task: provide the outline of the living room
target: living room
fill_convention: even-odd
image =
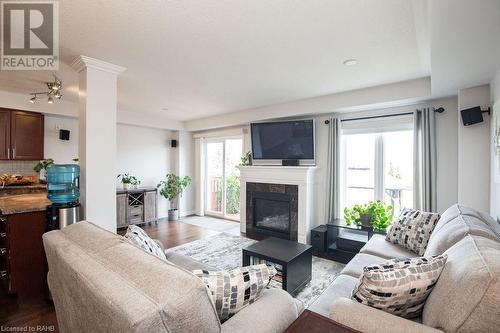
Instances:
[[[2,46],[0,78],[0,271],[3,288],[0,294],[0,326],[2,331],[129,332],[493,332],[500,327],[500,86],[500,4],[497,0],[267,1],[105,1],[2,1]]]

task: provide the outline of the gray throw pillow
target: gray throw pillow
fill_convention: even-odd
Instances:
[[[193,273],[201,279],[205,283],[209,290],[218,315],[221,322],[226,320],[239,311],[259,298],[262,292],[267,286],[276,273],[276,269],[272,266],[268,266],[264,264],[249,266],[238,268],[228,271],[216,271],[194,270]]]
[[[405,209],[398,218],[392,225],[386,237],[386,240],[403,247],[421,256],[424,255],[430,236],[436,225],[440,217],[438,213],[425,212],[416,210]]]
[[[162,248],[154,239],[150,238],[147,234],[143,229],[139,227],[131,224],[128,228],[126,233],[124,237],[131,243],[158,257],[162,259],[166,259],[166,256]]]
[[[443,254],[435,257],[420,257],[408,259],[394,259],[378,265],[364,267],[364,270],[352,294],[352,299],[368,306],[405,318],[412,318],[419,317],[422,313],[423,307],[427,298],[431,292],[439,277],[444,267],[447,260],[447,254]]]

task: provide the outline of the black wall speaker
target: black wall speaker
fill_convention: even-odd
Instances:
[[[478,123],[483,122],[483,118],[481,109],[480,105],[476,107],[469,108],[467,109],[461,110],[461,114],[464,127],[465,126],[469,126]]]
[[[59,132],[59,139],[62,140],[68,141],[70,138],[70,130],[68,130],[60,129]]]
[[[172,148],[176,148],[177,146],[177,140],[171,140],[171,146]]]
[[[319,252],[326,252],[327,250],[327,228],[325,225],[321,225],[311,230],[311,245],[313,249]]]

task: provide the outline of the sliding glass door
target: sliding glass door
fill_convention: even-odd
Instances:
[[[239,170],[235,167],[239,164],[242,153],[242,138],[237,137],[233,138],[226,138],[210,139],[206,141],[205,150],[206,162],[205,164],[206,168],[205,172],[206,176],[205,211],[206,215],[212,215],[229,219],[239,221],[240,217],[240,191]]]

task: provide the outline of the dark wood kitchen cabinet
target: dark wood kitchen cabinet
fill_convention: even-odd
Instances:
[[[0,216],[0,280],[7,294],[16,294],[21,298],[43,298],[46,287],[46,267],[45,254],[42,241],[42,235],[46,230],[46,211],[35,212],[21,213],[4,216]]]
[[[44,158],[44,118],[43,114],[38,113],[0,108],[0,128],[2,132],[0,140],[0,159],[5,160],[40,160]]]
[[[5,160],[10,158],[9,153],[10,155],[10,111],[0,109],[0,159]]]

